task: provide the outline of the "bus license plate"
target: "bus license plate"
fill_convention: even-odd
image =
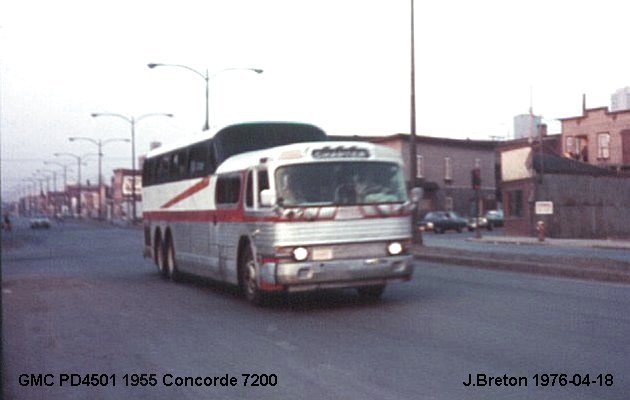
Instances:
[[[329,260],[333,259],[333,249],[331,248],[315,248],[314,250],[313,248],[313,253],[312,257],[314,261],[318,261]]]

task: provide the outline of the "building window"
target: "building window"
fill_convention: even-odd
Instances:
[[[452,175],[452,161],[450,157],[445,157],[444,160],[444,171],[445,169],[444,176],[444,180],[447,181],[451,181],[453,180]]]
[[[609,159],[610,157],[610,134],[606,132],[607,133],[599,133],[598,136],[598,151],[597,155],[598,159]]]
[[[481,168],[481,159],[479,158],[477,158],[475,159],[474,168],[479,169]]]
[[[421,155],[417,155],[416,158],[416,165],[417,171],[416,176],[419,178],[423,178],[423,156]]]
[[[571,136],[567,136],[565,142],[565,153],[567,153],[572,156],[575,154],[574,149],[574,138]]]
[[[522,190],[507,191],[507,213],[509,217],[523,217],[523,194]]]

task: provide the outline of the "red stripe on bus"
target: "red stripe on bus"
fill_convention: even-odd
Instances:
[[[144,218],[148,220],[186,222],[205,222],[209,223],[216,222],[235,222],[258,221],[267,221],[280,222],[280,217],[267,217],[263,218],[257,217],[246,217],[240,209],[219,210],[207,210],[185,211],[149,211],[143,213]]]
[[[188,211],[177,211],[173,210],[167,211],[147,211],[143,213],[143,217],[148,221],[203,222],[207,223],[228,222],[311,222],[320,221],[323,219],[307,220],[303,218],[289,218],[277,216],[253,216],[245,215],[243,209],[239,208],[233,209],[202,210]],[[382,215],[366,216],[360,219],[378,219],[394,217],[408,216],[411,214],[405,213],[386,216]]]
[[[168,208],[177,203],[189,197],[205,188],[209,185],[209,177],[204,177],[202,180],[195,184],[176,196],[160,207],[161,208]]]

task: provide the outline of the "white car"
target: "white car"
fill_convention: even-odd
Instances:
[[[30,219],[30,227],[33,229],[42,228],[49,229],[51,225],[51,221],[50,220],[47,216],[43,215],[37,215],[39,216],[35,216]]]

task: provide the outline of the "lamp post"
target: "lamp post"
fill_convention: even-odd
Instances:
[[[44,192],[44,193],[46,197],[48,196],[48,192],[50,192],[50,180],[51,176],[47,175],[45,171],[37,169],[33,174],[34,178],[38,179],[41,182],[46,181],[46,192]],[[43,191],[43,185],[39,188]]]
[[[135,124],[146,118],[156,116],[173,117],[173,114],[167,113],[154,113],[144,114],[137,117],[132,116],[130,117],[121,114],[113,113],[92,113],[91,116],[95,118],[98,117],[113,117],[120,118],[128,122],[131,127],[132,172],[132,223],[135,223],[136,219],[136,180],[135,157]]]
[[[411,10],[411,68],[410,83],[411,87],[410,104],[410,140],[409,144],[410,150],[410,186],[413,191],[415,186],[417,174],[417,157],[416,134],[416,110],[415,87],[415,39],[414,16],[414,0],[410,0]],[[417,228],[417,221],[419,217],[418,213],[419,201],[413,211],[411,220],[412,238],[413,242],[417,244],[423,244],[422,232]]]
[[[44,169],[40,170],[37,170],[37,172],[44,173],[48,173],[52,174],[53,183],[53,187],[52,192],[56,192],[57,190],[57,184],[56,186],[57,178],[57,172],[49,169]],[[50,192],[50,187],[49,190]]]
[[[36,202],[39,213],[43,213],[44,209],[44,200],[42,200],[42,194],[47,200],[47,195],[44,189],[44,185],[43,183],[46,179],[47,183],[46,188],[48,192],[49,186],[49,177],[42,175],[40,171],[35,171],[37,172],[33,172],[33,177],[39,184],[39,193],[36,198]]]
[[[55,165],[59,166],[63,168],[63,172],[64,184],[63,188],[64,192],[66,190],[67,182],[67,172],[69,165],[70,164],[63,164],[58,162],[50,161],[44,161],[44,164],[47,165]]]
[[[203,128],[204,132],[205,131],[209,130],[209,83],[210,79],[222,72],[230,71],[235,70],[246,70],[255,72],[259,74],[263,73],[263,69],[253,68],[238,68],[240,67],[227,68],[220,70],[209,76],[208,69],[206,69],[204,73],[185,65],[177,64],[150,63],[146,65],[152,69],[156,67],[162,67],[162,66],[183,68],[188,70],[194,73],[204,79],[205,83],[205,120]]]
[[[69,156],[75,158],[77,161],[78,174],[77,181],[78,195],[77,210],[78,218],[81,218],[81,173],[82,157],[72,153],[54,153],[54,156],[58,157],[63,156]]]
[[[62,167],[63,171],[63,191],[62,189],[63,195],[62,211],[63,209],[64,211],[63,207],[67,207],[68,206],[67,197],[67,176],[68,168],[71,164],[63,164],[58,162],[50,161],[44,161],[45,166],[46,165],[54,165]],[[55,185],[55,192],[56,190],[56,183]]]
[[[102,159],[103,155],[102,151],[102,147],[107,144],[113,142],[130,142],[130,140],[125,138],[115,138],[103,140],[99,139],[96,140],[91,138],[85,137],[69,137],[69,141],[73,142],[76,141],[87,141],[94,144],[98,147],[98,214],[99,220],[103,220],[102,207]]]
[[[52,174],[53,184],[51,191],[49,184],[49,180],[50,176],[47,176],[47,198],[46,196],[47,208],[51,207],[49,206],[52,201],[54,213],[57,214],[57,199],[56,195],[57,187],[57,172],[49,169],[43,169],[41,170],[37,170],[37,172],[42,173],[48,173]]]
[[[26,178],[22,181],[29,182],[33,185],[32,186],[31,192],[27,199],[27,204],[24,204],[27,206],[28,210],[28,215],[32,215],[33,214],[34,204],[33,199],[35,199],[37,195],[37,181],[33,178]]]

